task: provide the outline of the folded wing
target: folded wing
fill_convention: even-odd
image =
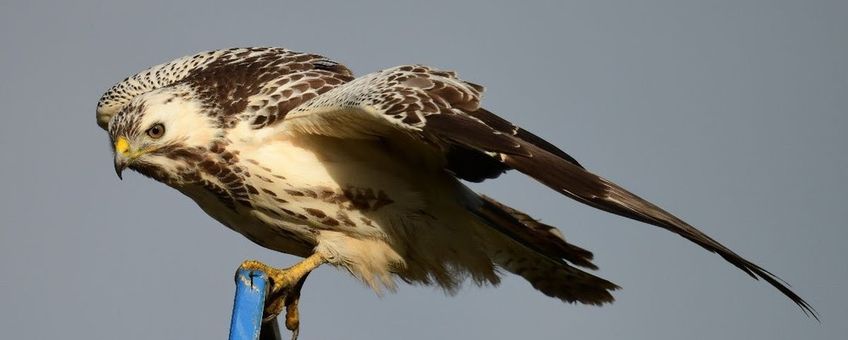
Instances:
[[[480,107],[481,86],[460,80],[454,73],[417,65],[388,69],[359,78],[333,89],[290,111],[279,128],[290,132],[318,134],[346,138],[363,138],[384,139],[423,151],[422,157],[452,172],[459,178],[471,181],[478,181],[496,177],[507,170],[514,169],[573,199],[602,210],[667,229],[719,255],[754,278],[761,278],[776,288],[812,316],[817,317],[814,309],[770,272],[743,258],[697,229],[655,205],[611,182],[586,170],[573,158],[553,145]]]

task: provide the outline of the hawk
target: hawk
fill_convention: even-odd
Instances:
[[[479,285],[498,285],[501,269],[520,276],[544,294],[566,302],[599,305],[611,302],[616,285],[586,271],[596,269],[591,252],[568,242],[558,230],[496,200],[473,192],[461,181],[478,182],[493,178],[514,169],[577,201],[601,210],[667,229],[720,256],[754,278],[765,280],[815,318],[815,310],[771,273],[744,258],[677,217],[587,169],[556,146],[481,107],[482,86],[459,79],[455,73],[421,65],[398,66],[356,78],[347,67],[324,57],[280,48],[237,48],[199,53],[154,66],[117,83],[102,96],[96,108],[97,124],[107,131],[114,148],[114,167],[119,177],[126,167],[170,186],[194,200],[211,217],[263,247],[306,258],[288,269],[276,269],[255,261],[245,261],[242,267],[267,270],[272,281],[271,298],[265,312],[273,316],[287,308],[286,327],[298,330],[297,305],[301,288],[308,272],[325,263],[345,269],[377,291],[395,288],[395,281],[438,286],[453,292],[466,278]]]

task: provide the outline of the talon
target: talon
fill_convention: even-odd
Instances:
[[[295,331],[299,329],[299,312],[297,306],[297,302],[286,306],[286,315],[285,324],[287,329],[291,331]]]
[[[266,305],[263,314],[263,322],[270,322],[276,319],[278,315],[282,312],[282,310],[286,307],[283,302],[286,299],[282,298],[277,298],[266,301]]]
[[[286,314],[286,318],[285,322],[286,328],[295,333],[299,332],[299,313],[298,306],[302,287],[308,275],[308,272],[296,283],[289,295],[285,297]]]

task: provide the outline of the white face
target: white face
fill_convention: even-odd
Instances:
[[[203,109],[187,87],[170,87],[153,91],[135,98],[119,113],[110,121],[109,130],[115,149],[116,171],[120,172],[125,167],[129,167],[155,179],[171,184],[179,173],[191,170],[185,159],[186,151],[206,147],[215,139],[218,130],[213,119],[204,114]]]

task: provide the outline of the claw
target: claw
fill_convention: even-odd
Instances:
[[[302,287],[308,275],[308,272],[296,283],[289,295],[285,297],[286,314],[285,325],[288,330],[292,331],[292,340],[296,340],[299,333],[299,313],[298,306]]]

